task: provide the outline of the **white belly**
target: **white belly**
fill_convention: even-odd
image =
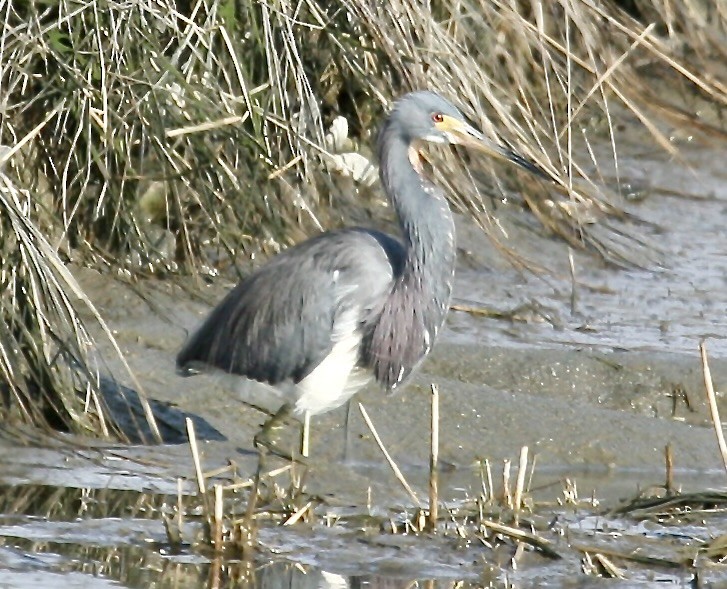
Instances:
[[[306,377],[296,386],[296,392],[295,413],[301,415],[308,413],[314,415],[327,412],[342,405],[371,380],[372,376],[371,371],[356,367],[359,355],[360,338],[347,338],[335,344],[330,354]]]
[[[361,338],[358,331],[359,321],[358,309],[352,308],[341,314],[334,324],[332,335],[333,346],[330,352],[318,366],[297,384],[287,381],[272,386],[243,378],[235,377],[235,390],[242,401],[270,412],[274,412],[284,403],[292,404],[295,414],[302,417],[307,413],[315,415],[327,412],[340,407],[373,378],[371,370],[358,367]]]
[[[272,414],[276,412],[284,403],[292,404],[295,415],[302,416],[308,411],[311,415],[321,414],[340,407],[373,378],[370,370],[358,369],[344,356],[337,355],[338,350],[334,350],[312,373],[297,385],[289,381],[274,386],[245,378],[225,376],[224,388],[233,389],[242,402]]]
[[[373,377],[370,371],[357,367],[359,356],[361,337],[359,330],[359,310],[355,306],[341,314],[334,323],[331,339],[334,343],[331,352],[311,373],[298,383],[296,393],[295,412],[300,415],[307,413],[314,415],[330,411],[342,405],[349,399]]]

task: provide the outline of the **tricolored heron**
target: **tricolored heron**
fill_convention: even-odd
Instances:
[[[465,145],[484,151],[538,173],[540,169],[513,152],[486,139],[451,103],[431,91],[408,93],[398,100],[380,132],[378,147],[381,183],[398,217],[402,233],[401,239],[370,229],[348,228],[324,233],[285,250],[238,284],[218,305],[180,351],[176,361],[181,374],[193,374],[200,368],[211,367],[279,388],[286,404],[263,428],[264,437],[256,436],[256,444],[270,445],[269,432],[290,409],[299,416],[320,414],[341,406],[372,378],[390,391],[402,385],[430,351],[446,317],[451,297],[456,255],[453,217],[443,193],[423,176],[419,146],[422,141]]]

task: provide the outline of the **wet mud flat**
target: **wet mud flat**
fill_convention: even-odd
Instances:
[[[265,491],[257,529],[257,548],[245,558],[232,550],[220,557],[196,542],[203,534],[203,516],[184,425],[186,415],[194,418],[208,484],[247,483],[259,467],[251,440],[265,417],[242,404],[230,379],[216,376],[181,379],[174,374],[173,359],[186,334],[229,286],[219,281],[199,298],[172,284],[154,283],[132,288],[84,268],[73,270],[108,322],[163,423],[167,445],[112,445],[86,440],[39,439],[34,446],[21,445],[22,436],[6,432],[0,440],[0,483],[3,487],[0,526],[0,586],[157,587],[243,586],[246,580],[264,587],[408,587],[414,580],[439,587],[647,586],[658,582],[681,586],[727,587],[724,539],[727,529],[725,478],[707,410],[697,344],[706,337],[719,408],[727,416],[724,388],[727,381],[727,241],[721,223],[727,200],[721,154],[695,151],[691,156],[701,167],[699,187],[691,174],[660,160],[641,158],[632,175],[659,179],[671,192],[639,202],[635,211],[666,229],[651,235],[666,250],[661,268],[618,270],[603,266],[587,255],[574,253],[577,293],[574,305],[567,248],[544,235],[540,239],[525,231],[517,211],[498,210],[506,231],[530,255],[554,268],[552,277],[535,277],[508,267],[488,242],[460,221],[460,259],[455,303],[473,309],[495,310],[499,316],[453,311],[446,332],[416,378],[402,392],[389,397],[371,387],[359,395],[386,446],[420,499],[426,503],[428,482],[430,387],[434,382],[440,390],[440,523],[436,534],[419,531],[417,506],[394,478],[354,404],[346,441],[343,409],[313,420],[311,459],[304,473],[275,460],[266,466]],[[508,505],[504,472],[508,460],[512,487],[522,446],[529,448],[525,507],[516,515]],[[225,512],[245,514],[250,486],[225,494]],[[552,554],[532,541],[486,525],[499,522],[545,540]],[[172,543],[165,518],[176,522],[180,500],[184,517],[182,543]],[[100,337],[99,352],[120,382],[132,386]],[[672,465],[668,486],[664,449],[669,446]],[[295,525],[281,524],[310,503]]]

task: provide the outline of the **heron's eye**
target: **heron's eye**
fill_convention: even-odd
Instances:
[[[440,113],[434,113],[431,118],[434,123],[442,123],[444,119],[444,116]]]

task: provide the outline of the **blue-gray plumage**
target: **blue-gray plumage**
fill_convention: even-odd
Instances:
[[[187,375],[201,368],[211,367],[277,386],[289,383],[286,395],[298,414],[318,414],[342,405],[372,377],[385,389],[393,389],[405,381],[430,350],[445,320],[450,301],[456,256],[453,218],[443,193],[422,175],[418,145],[422,141],[468,145],[512,161],[538,174],[535,165],[487,139],[467,122],[458,109],[435,93],[423,91],[406,94],[395,105],[381,131],[378,146],[381,182],[400,221],[402,240],[370,229],[352,228],[324,233],[282,252],[237,285],[215,309],[179,353],[176,365]]]

